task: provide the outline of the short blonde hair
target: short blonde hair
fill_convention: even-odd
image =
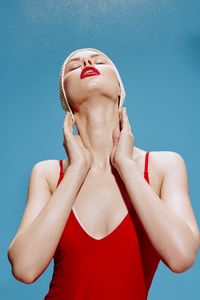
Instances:
[[[122,107],[123,105],[126,94],[124,88],[123,84],[118,71],[116,67],[106,54],[101,51],[94,48],[82,48],[77,50],[76,50],[71,53],[70,54],[65,60],[62,66],[60,71],[59,82],[59,92],[60,100],[63,110],[67,112],[67,111],[71,112],[72,116],[73,116],[72,110],[71,109],[64,89],[63,80],[64,75],[65,67],[68,61],[75,53],[80,51],[83,50],[92,50],[104,55],[107,57],[113,66],[114,68],[119,81],[121,92],[120,98],[119,107]]]

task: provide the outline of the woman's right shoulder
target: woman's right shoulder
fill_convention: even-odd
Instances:
[[[60,162],[59,164],[60,159],[47,159],[49,160],[45,160],[37,162],[33,167],[34,171],[39,173],[42,174],[48,183],[51,191],[52,193],[55,191],[58,179],[59,179],[60,173]],[[67,163],[67,159],[63,160],[62,159],[63,165],[63,171],[65,170]]]
[[[52,159],[48,159],[50,160],[45,160],[37,162],[34,166],[33,164],[33,169],[35,169],[44,173],[44,174],[47,173],[47,174],[53,172],[57,169],[60,168],[59,161],[60,160]]]

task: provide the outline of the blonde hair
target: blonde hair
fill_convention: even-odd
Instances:
[[[113,66],[116,73],[117,77],[119,81],[121,92],[119,106],[120,109],[123,105],[124,101],[126,95],[123,84],[118,71],[116,67],[106,54],[101,51],[94,48],[82,48],[74,51],[66,58],[62,66],[60,71],[59,82],[59,92],[60,100],[63,110],[67,112],[67,111],[71,112],[73,118],[73,114],[71,109],[67,98],[65,93],[63,81],[65,67],[69,59],[77,52],[83,50],[92,50],[104,55],[107,57]]]

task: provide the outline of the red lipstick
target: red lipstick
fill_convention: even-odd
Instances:
[[[100,75],[100,73],[96,68],[91,66],[86,66],[88,67],[85,67],[82,71],[80,75],[81,80],[82,79],[89,76]]]

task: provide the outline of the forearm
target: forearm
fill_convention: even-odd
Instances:
[[[64,177],[57,188],[40,213],[28,227],[22,232],[20,232],[13,244],[11,249],[10,256],[12,257],[13,269],[17,276],[23,278],[27,278],[30,282],[45,270],[53,256],[60,239],[78,192],[85,178],[86,173],[83,169],[71,167],[68,167]]]
[[[153,245],[170,268],[176,270],[190,264],[194,257],[196,248],[193,234],[189,227],[180,216],[179,216],[167,207],[165,203],[161,200],[157,194],[146,181],[139,171],[134,161],[131,161],[121,165],[118,171],[125,185],[131,201]]]

